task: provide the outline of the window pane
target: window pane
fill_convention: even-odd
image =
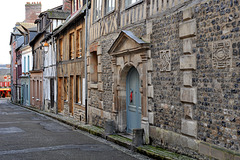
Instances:
[[[76,77],[76,101],[74,102],[81,104],[81,97],[80,99],[81,95],[81,78],[78,74]]]
[[[82,6],[82,0],[78,0],[78,8],[80,9]]]
[[[101,7],[102,1],[100,0],[95,0],[94,3],[94,20],[96,20],[100,18],[101,16]]]
[[[74,59],[74,33],[71,33],[69,36],[69,47],[70,45],[69,50],[69,57],[70,61],[72,59]]]
[[[73,14],[76,10],[76,0],[72,0],[72,12]]]
[[[127,7],[139,1],[142,1],[140,0],[125,0],[125,7]]]
[[[76,50],[77,55],[76,55],[79,59],[82,55],[82,50],[83,48],[82,49],[83,45],[82,47],[83,43],[82,39],[83,41],[82,33],[82,29],[78,29],[80,30],[77,30],[77,35],[76,39],[77,43],[77,52]]]
[[[59,57],[61,62],[63,59],[63,42],[61,38],[59,41],[59,45],[60,55],[61,56]]]
[[[106,0],[106,13],[113,11],[115,8],[115,0]]]
[[[30,60],[28,55],[28,73],[30,69]]]
[[[26,73],[26,57],[24,57],[24,73]]]

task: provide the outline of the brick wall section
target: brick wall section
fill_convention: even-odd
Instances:
[[[71,0],[63,0],[63,11],[65,11],[66,13],[66,11],[70,12],[71,10]]]
[[[102,68],[103,66],[102,81],[104,82],[103,87],[104,93],[103,91],[104,110],[106,111],[110,111],[111,113],[112,109],[113,98],[112,93],[112,86],[113,82],[112,69],[111,60],[112,58],[107,52],[113,43],[113,39],[115,39],[115,37],[113,38],[111,38],[112,36],[107,39],[106,39],[101,42],[102,46],[102,54],[103,52],[102,59]]]
[[[41,12],[41,2],[31,2],[33,3],[27,2],[27,4],[25,4],[25,21],[23,22],[30,23],[34,23],[34,22],[38,17],[38,16]]]

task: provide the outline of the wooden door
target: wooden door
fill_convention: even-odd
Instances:
[[[50,96],[51,108],[55,107],[54,106],[54,80],[52,77],[50,80]]]
[[[141,128],[141,102],[140,93],[139,88],[140,90],[139,74],[136,68],[132,67],[129,72],[127,76],[126,87],[126,92],[127,99],[126,97],[127,111],[127,131],[128,133],[132,133],[132,130],[136,128]]]
[[[60,114],[63,110],[63,97],[64,99],[63,94],[63,90],[62,92],[63,88],[63,78],[58,78],[58,111]]]
[[[73,92],[74,85],[73,80],[73,76],[70,76],[70,94],[69,101],[70,99],[69,108],[69,114],[70,112],[73,116],[73,102],[74,104],[73,99],[74,101],[73,95],[74,97]]]

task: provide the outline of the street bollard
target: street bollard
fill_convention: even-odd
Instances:
[[[110,135],[115,133],[115,125],[113,120],[106,120],[104,124],[105,131],[105,135]]]
[[[144,129],[133,129],[133,141],[132,142],[134,146],[139,147],[137,146],[143,145],[143,139]]]

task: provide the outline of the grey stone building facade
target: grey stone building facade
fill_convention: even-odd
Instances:
[[[88,56],[88,113],[89,123],[102,126],[105,120],[110,119],[115,121],[117,132],[127,132],[131,134],[133,128],[143,128],[145,134],[144,139],[146,143],[150,143],[201,159],[206,159],[210,157],[218,159],[240,159],[240,110],[239,106],[240,94],[239,90],[240,76],[240,43],[239,32],[240,20],[239,16],[240,4],[239,0],[198,0],[186,1],[174,0],[126,1],[110,0],[102,1],[94,0],[91,5],[90,34]]]

